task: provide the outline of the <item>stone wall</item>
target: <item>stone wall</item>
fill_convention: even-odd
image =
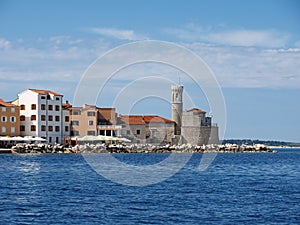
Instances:
[[[218,144],[219,142],[218,131],[218,127],[214,126],[205,126],[207,127],[201,126],[197,126],[199,127],[193,126],[185,126],[181,128],[182,140],[183,143],[187,143],[195,145],[212,144]]]
[[[150,135],[151,136],[147,137],[147,143],[159,144],[172,143],[172,139],[174,135],[175,128],[174,123],[150,123],[147,128]]]

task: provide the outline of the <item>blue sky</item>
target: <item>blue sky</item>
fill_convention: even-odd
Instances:
[[[72,1],[29,1],[0,0],[0,97],[6,100],[11,100],[17,98],[17,93],[28,88],[37,88],[50,89],[64,94],[65,98],[72,101],[76,87],[87,67],[105,52],[122,44],[149,39],[168,41],[182,45],[194,52],[205,61],[214,73],[223,90],[227,111],[227,126],[225,138],[248,138],[272,140],[300,141],[300,107],[299,103],[300,91],[300,2],[296,0],[266,0],[192,1]],[[121,88],[136,78],[137,74],[164,76],[177,83],[179,74],[169,68],[153,65],[142,65],[120,72],[107,88],[105,98],[99,101],[99,106],[110,106],[116,92]],[[150,113],[170,117],[169,103],[155,99],[148,99],[136,104],[131,112],[143,114]],[[209,106],[202,92],[181,74],[186,91],[193,97],[198,107],[210,112]]]

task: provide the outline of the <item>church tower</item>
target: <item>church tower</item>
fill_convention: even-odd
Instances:
[[[182,100],[183,90],[183,85],[172,85],[171,90],[172,88],[172,120],[176,122],[175,135],[180,135],[181,133],[181,125],[183,104]]]

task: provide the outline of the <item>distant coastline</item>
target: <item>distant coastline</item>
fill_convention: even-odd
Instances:
[[[269,146],[271,148],[300,148],[300,143],[290,142],[280,141],[270,140],[272,141],[267,140],[263,140],[255,139],[256,140],[250,139],[225,139],[221,141],[224,144],[228,143],[229,144],[235,144],[240,145],[245,144],[252,145],[257,144],[261,144]]]

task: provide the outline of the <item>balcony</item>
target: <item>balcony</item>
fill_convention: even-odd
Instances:
[[[120,125],[97,125],[97,129],[100,130],[121,130],[122,128],[122,126]]]

